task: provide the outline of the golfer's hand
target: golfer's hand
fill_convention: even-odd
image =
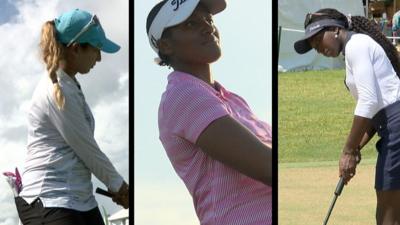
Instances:
[[[109,192],[113,194],[112,200],[117,204],[122,206],[122,207],[126,209],[129,208],[129,185],[125,182],[124,181],[120,188],[118,192],[111,192],[109,189]]]
[[[344,178],[344,183],[346,184],[353,178],[356,173],[356,168],[357,164],[361,159],[359,152],[357,153],[351,154],[344,152],[341,155],[339,162],[339,176]]]

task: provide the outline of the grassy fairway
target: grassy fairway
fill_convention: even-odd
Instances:
[[[316,163],[311,163],[306,167],[298,166],[292,163],[279,165],[279,192],[278,217],[279,225],[299,225],[303,224],[312,225],[322,225],[334,195],[334,191],[338,180],[338,171],[336,161],[322,165],[312,166]],[[329,220],[328,224],[355,225],[371,225],[375,224],[375,211],[376,201],[374,188],[374,165],[372,160],[367,160],[358,166],[356,176],[350,181],[349,185],[345,186],[341,194],[338,198]]]
[[[355,102],[343,83],[345,70],[327,70],[290,73],[280,73],[278,79],[279,85],[278,122],[279,176],[278,217],[280,225],[322,224],[331,203],[338,179],[338,160],[352,123]],[[376,136],[362,151],[362,162],[357,169],[357,174],[350,184],[344,188],[343,193],[338,199],[328,224],[365,225],[375,224],[375,210],[376,200],[374,186],[374,172],[376,156],[375,143],[377,139]]]
[[[351,126],[355,106],[355,102],[343,83],[345,70],[326,70],[324,71],[313,71],[290,73],[278,73],[278,80],[279,84],[278,123],[279,162],[306,162],[333,161],[337,160],[344,144]],[[374,146],[376,139],[375,137],[362,152],[364,158],[376,158],[376,152]]]

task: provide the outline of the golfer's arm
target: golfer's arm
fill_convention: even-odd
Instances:
[[[272,180],[272,149],[263,143],[245,127],[230,116],[224,116],[212,122],[199,136],[196,143],[203,151],[213,158],[242,173],[271,186]]]
[[[357,151],[357,150],[362,143],[362,147],[363,146],[368,142],[371,137],[365,137],[365,135],[370,126],[370,119],[363,117],[358,116],[354,116],[354,117],[351,130],[349,135],[348,136],[346,143],[343,150],[350,153],[353,152]]]
[[[376,131],[372,125],[370,121],[369,120],[368,125],[366,132],[365,132],[361,141],[359,145],[359,149],[361,150],[374,136],[376,132]]]
[[[87,124],[83,111],[77,99],[77,95],[65,92],[66,103],[62,111],[59,110],[55,104],[55,101],[50,102],[48,114],[50,120],[64,140],[74,151],[79,158],[92,173],[111,190],[114,192],[118,191],[123,183],[123,178],[117,171],[107,156],[100,149],[94,138],[93,132],[92,132]]]

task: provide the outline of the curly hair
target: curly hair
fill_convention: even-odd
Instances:
[[[329,8],[324,8],[326,9],[321,9],[316,12],[311,18],[310,23],[320,20],[325,19],[333,19],[341,21],[345,24],[345,29],[359,33],[365,34],[369,36],[379,44],[383,48],[393,67],[399,77],[400,77],[400,67],[399,56],[396,49],[393,45],[385,36],[380,30],[379,26],[375,23],[362,16],[351,16],[351,23],[349,26],[349,22],[347,16],[346,16],[335,9]]]

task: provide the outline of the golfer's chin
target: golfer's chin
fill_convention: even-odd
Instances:
[[[340,53],[337,53],[333,54],[329,56],[326,57],[334,58],[338,57]]]
[[[83,74],[88,74],[92,68],[92,67],[84,69],[78,73],[81,73],[79,74],[85,75]]]
[[[216,62],[221,56],[221,52],[219,48],[212,51],[213,52],[208,52],[207,56],[205,57],[204,58],[204,63],[208,63],[208,64]]]
[[[341,52],[329,52],[329,54],[323,54],[325,57],[334,58],[338,57],[340,53]]]
[[[221,57],[221,51],[218,49],[213,49],[215,50],[208,51],[196,52],[199,53],[195,55],[193,54],[189,56],[185,57],[180,60],[183,64],[192,65],[201,65],[214,63],[216,61]]]

